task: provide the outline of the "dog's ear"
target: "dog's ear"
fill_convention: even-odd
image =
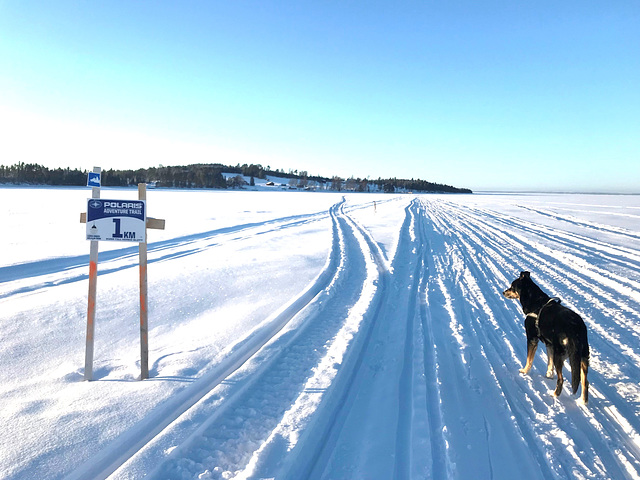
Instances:
[[[520,275],[520,279],[529,278],[530,278],[530,272],[526,271],[522,271]]]

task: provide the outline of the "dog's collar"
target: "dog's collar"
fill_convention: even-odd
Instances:
[[[560,298],[556,297],[552,297],[536,312],[527,313],[526,316],[534,318],[536,321],[536,325],[537,327],[537,322],[541,313],[544,308],[552,302],[558,303],[562,303],[561,302]]]

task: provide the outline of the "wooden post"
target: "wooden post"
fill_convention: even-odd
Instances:
[[[96,298],[97,288],[97,275],[98,251],[99,241],[91,240],[90,245],[89,284],[87,318],[85,364],[84,379],[88,381],[93,380],[94,335],[95,329]],[[92,187],[92,198],[100,198],[100,187]],[[94,166],[93,173],[100,173],[102,168]]]
[[[146,221],[145,224],[145,242],[139,242],[139,272],[140,294],[140,335],[141,357],[141,380],[148,379],[149,375],[148,352],[149,352],[148,341],[148,298],[147,294],[148,290],[147,285],[147,243],[146,238],[147,232]],[[139,200],[146,200],[146,184],[141,182],[138,186],[138,192]]]

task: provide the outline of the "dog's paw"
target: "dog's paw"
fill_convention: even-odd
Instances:
[[[546,378],[549,378],[550,379],[554,377],[554,373],[553,370],[548,370],[546,373]]]
[[[529,370],[525,368],[521,368],[520,370],[519,368],[519,372],[525,375],[528,374]]]

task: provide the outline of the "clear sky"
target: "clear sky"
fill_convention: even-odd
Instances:
[[[479,190],[524,190],[640,192],[640,2],[475,0],[401,1],[314,0],[134,1],[0,0],[0,164],[29,163],[87,169],[129,168],[196,163],[257,163],[274,168],[307,170],[311,175],[416,178]]]

